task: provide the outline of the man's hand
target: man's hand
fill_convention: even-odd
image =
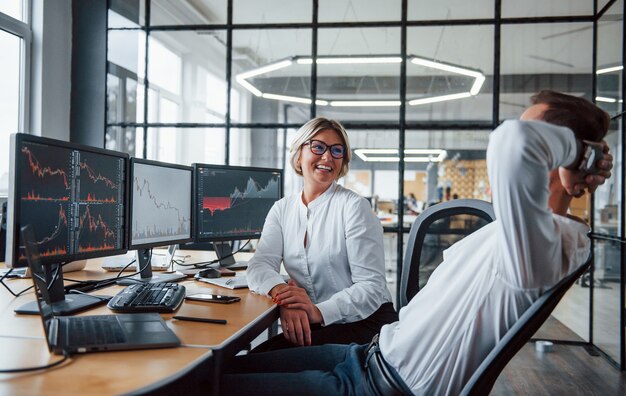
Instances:
[[[292,343],[301,346],[311,346],[311,331],[308,318],[306,312],[300,309],[292,309],[280,306],[280,319],[284,337]]]
[[[596,190],[598,186],[604,183],[606,179],[610,178],[613,165],[613,157],[609,152],[609,148],[607,143],[603,140],[604,148],[604,155],[595,164],[599,171],[593,174],[588,174],[586,175],[581,172],[566,169],[562,167],[559,170],[559,176],[562,184],[568,194],[574,197],[579,197],[583,195],[586,188],[591,194]]]
[[[274,294],[273,298],[275,303],[283,307],[291,309],[299,309],[305,311],[310,323],[321,323],[323,319],[321,312],[311,301],[305,289],[301,288],[294,281],[289,280],[288,285],[282,288]]]

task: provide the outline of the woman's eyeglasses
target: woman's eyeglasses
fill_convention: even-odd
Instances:
[[[330,148],[330,153],[333,158],[338,159],[342,159],[345,155],[346,151],[346,147],[342,144],[335,144],[330,146],[323,142],[318,140],[309,140],[302,145],[308,144],[312,153],[318,155],[323,155]]]

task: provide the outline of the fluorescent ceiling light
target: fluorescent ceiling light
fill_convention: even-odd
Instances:
[[[290,96],[271,94],[267,93],[263,93],[261,97],[268,99],[279,100],[298,103],[307,104],[311,104],[311,100],[307,98],[303,98]]]
[[[474,96],[478,94],[485,80],[486,79],[484,75],[483,75],[476,77],[476,78],[469,92],[472,96]]]
[[[373,56],[371,57],[318,57],[316,60],[316,64],[386,64],[401,63],[403,58],[399,57],[377,57]],[[312,58],[302,58],[296,57],[296,64],[312,64]]]
[[[330,105],[333,107],[399,107],[402,101],[330,101]]]
[[[458,74],[464,75],[475,78],[480,77],[485,77],[481,72],[448,64],[429,60],[414,56],[410,56],[411,63],[431,68]]]
[[[247,79],[256,76],[272,72],[292,65],[292,59],[288,59],[280,61],[274,63],[251,70],[237,75],[237,79]]]
[[[479,71],[445,63],[430,60],[411,55],[407,57],[412,64],[473,78],[475,79],[469,91],[457,93],[425,97],[414,99],[408,98],[408,105],[415,106],[465,98],[478,95],[486,79],[484,75]],[[291,58],[282,60],[235,75],[236,81],[244,88],[256,96],[267,99],[306,104],[311,104],[311,99],[300,97],[261,92],[249,79],[297,64],[312,64],[312,58],[295,56]],[[403,58],[396,56],[320,56],[316,58],[316,64],[388,64],[401,63]],[[397,100],[339,100],[317,99],[316,104],[320,106],[345,107],[400,107],[401,101]]]
[[[260,97],[264,94],[260,91],[254,86],[248,82],[243,78],[239,77],[241,76],[236,76],[236,80],[239,84],[245,88],[253,94],[258,97]]]
[[[617,101],[617,99],[613,98],[597,96],[596,98],[595,98],[597,102],[614,103],[618,102]]]
[[[598,69],[596,72],[596,74],[603,74],[612,72],[617,71],[623,70],[623,66],[621,64],[620,66],[608,67],[609,68]]]
[[[453,100],[465,98],[472,96],[470,92],[464,92],[462,93],[452,94],[433,97],[429,97],[411,100],[409,101],[409,105],[413,106],[433,103]]]
[[[440,149],[404,149],[404,162],[441,162],[447,157],[447,151]],[[400,160],[397,149],[357,149],[353,152],[362,160],[366,162],[399,162]]]
[[[262,93],[261,97],[268,99],[270,99],[290,102],[306,104],[311,104],[311,99],[291,96],[281,95],[266,93]],[[328,102],[323,100],[316,100],[316,104],[319,105],[324,106],[328,105]]]

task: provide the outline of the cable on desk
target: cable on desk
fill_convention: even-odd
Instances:
[[[117,273],[116,278],[120,277],[125,270],[131,265],[136,262],[136,259],[134,259],[131,261],[126,265]]]
[[[63,358],[53,363],[47,365],[31,367],[14,369],[0,369],[0,373],[16,373],[36,371],[48,369],[59,365],[68,360],[70,356],[67,352],[63,352]]]
[[[125,268],[131,265],[135,260],[132,261],[123,268],[115,277],[99,280],[95,280],[85,281],[68,278],[64,278],[64,280],[69,281],[76,282],[76,283],[65,287],[65,292],[69,293],[75,290],[79,292],[83,292],[90,291],[106,287],[116,283],[119,279],[126,278],[131,278],[131,277],[141,273],[150,263],[152,254],[152,248],[150,251],[150,259],[139,271],[129,274],[125,275],[121,275]],[[139,279],[137,282],[141,282]]]
[[[240,252],[251,242],[250,238],[247,242],[236,251],[229,254],[220,258],[209,261],[203,262],[192,263],[184,264],[177,264],[184,267],[191,266],[195,267],[196,268],[204,268],[216,263],[223,259],[231,257]]]
[[[33,285],[32,285],[24,289],[19,292],[14,292],[8,285],[4,283],[4,279],[13,271],[13,268],[12,268],[0,277],[0,282],[9,292],[9,293],[15,297],[18,297],[22,295],[35,286]]]
[[[85,295],[99,299],[102,301],[108,301],[112,298],[108,297],[105,297],[94,295],[89,294],[79,290],[73,289],[68,292],[68,294],[80,294]]]

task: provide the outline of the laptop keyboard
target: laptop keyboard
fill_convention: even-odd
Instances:
[[[103,315],[99,316],[73,317],[69,320],[68,330],[69,338],[69,344],[73,346],[113,344],[125,342],[126,338],[123,330],[119,322],[115,316],[109,315]]]
[[[181,304],[185,296],[185,286],[175,283],[142,283],[131,285],[125,288],[109,301],[108,306],[111,310],[118,312],[152,312],[167,313],[174,312]]]

